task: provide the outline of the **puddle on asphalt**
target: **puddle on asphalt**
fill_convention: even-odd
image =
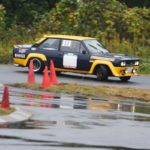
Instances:
[[[133,146],[128,145],[128,139],[131,135],[131,138],[136,140],[132,143],[136,143],[140,138],[140,137],[146,134],[149,136],[148,132],[150,127],[150,102],[146,102],[138,100],[123,99],[118,97],[114,98],[109,98],[89,97],[73,95],[62,94],[35,92],[18,92],[10,91],[10,101],[12,98],[11,104],[28,109],[32,110],[34,112],[33,116],[30,120],[23,122],[19,123],[7,124],[0,125],[0,130],[3,131],[3,129],[7,131],[6,133],[0,133],[0,139],[6,140],[17,140],[19,144],[21,140],[31,144],[31,146],[33,142],[35,146],[42,146],[42,148],[46,146],[51,146],[63,148],[93,148],[110,150],[127,150],[137,146],[133,145]],[[123,132],[123,129],[130,136],[128,137],[122,136],[122,134],[119,135],[118,132]],[[122,142],[121,146],[118,145],[119,141]],[[36,140],[36,136],[37,137],[43,140]],[[114,137],[117,139],[114,144]],[[109,139],[112,143],[107,142]],[[30,136],[26,135],[28,132]],[[134,139],[132,135],[135,135]],[[46,140],[50,138],[52,140]],[[144,143],[142,146],[144,147]],[[102,139],[99,141],[97,140]]]
[[[138,100],[120,100],[118,97],[110,99],[105,98],[91,97],[80,96],[72,95],[48,93],[37,94],[35,93],[17,93],[11,92],[11,96],[17,95],[18,96],[19,94],[19,103],[18,101],[13,103],[14,105],[27,106],[45,108],[62,109],[66,109],[70,111],[72,109],[99,111],[103,113],[99,116],[91,116],[97,120],[98,119],[102,119],[115,120],[122,119],[140,121],[150,121],[150,104],[149,102],[145,102]],[[28,121],[20,123],[6,125],[8,126],[1,125],[0,128],[9,128],[30,129],[43,129],[48,126],[54,126],[58,124],[60,122],[55,120],[49,121],[32,120],[34,119]],[[77,128],[84,129],[89,128],[83,125],[79,124],[81,123],[68,121],[63,121],[63,124]],[[97,125],[103,126],[103,124],[99,124]],[[24,100],[20,100],[20,98],[22,99]]]
[[[104,98],[90,97],[71,95],[64,95],[62,94],[58,96],[59,95],[56,96],[48,94],[33,94],[30,93],[22,95],[23,98],[30,100],[27,104],[27,102],[24,104],[22,104],[27,106],[44,107],[52,108],[69,109],[82,109],[95,110],[103,112],[111,111],[124,112],[130,112],[137,113],[150,114],[150,102],[146,102],[138,100],[122,100],[122,97],[120,101],[118,98],[114,99],[115,98],[108,99]],[[32,102],[31,100],[32,98]]]
[[[147,102],[138,100],[126,99],[115,97],[117,98],[107,98],[91,97],[72,95],[60,94],[48,93],[44,93],[36,91],[35,93],[33,92],[27,92],[29,93],[23,92],[16,92],[11,91],[10,94],[10,96],[19,98],[19,101],[17,101],[17,104],[14,102],[11,103],[15,105],[19,105],[37,107],[51,108],[60,109],[75,109],[94,110],[102,112],[125,112],[145,114],[150,114],[150,102]]]
[[[33,92],[20,91],[16,91],[10,90],[10,95],[12,98],[15,97],[15,99],[19,99],[19,101],[13,102],[10,104],[16,105],[27,106],[36,107],[47,108],[62,109],[66,109],[70,110],[73,109],[92,110],[103,112],[107,112],[124,113],[122,112],[134,113],[134,119],[140,121],[150,121],[149,116],[142,115],[142,116],[137,115],[138,113],[141,114],[150,114],[150,102],[146,102],[138,100],[131,100],[129,99],[123,100],[123,98],[117,98],[119,97],[113,98],[108,98],[91,97],[72,95],[63,94],[47,93],[37,91]],[[112,113],[112,115],[110,114],[103,117],[103,118],[110,119],[116,119]],[[126,117],[124,114],[124,118]]]

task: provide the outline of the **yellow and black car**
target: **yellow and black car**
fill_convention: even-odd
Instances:
[[[33,59],[34,67],[34,72],[42,72],[46,63],[49,67],[50,60],[54,61],[56,72],[71,72],[85,74],[95,74],[97,77],[97,79],[102,81],[107,80],[109,76],[119,77],[123,81],[128,81],[132,76],[136,75],[136,72],[139,66],[139,59],[131,56],[120,54],[110,53],[107,49],[103,47],[101,43],[94,38],[77,36],[61,35],[46,35],[40,40],[32,45],[16,45],[13,50],[13,61],[16,65],[24,67],[29,67],[29,61]]]

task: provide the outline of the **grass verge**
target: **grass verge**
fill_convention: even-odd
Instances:
[[[150,101],[150,90],[145,89],[129,88],[112,87],[108,86],[101,86],[87,85],[83,85],[72,83],[62,83],[58,85],[53,85],[48,89],[45,91],[61,93],[74,94],[90,96],[95,96],[100,97],[105,96],[103,97],[110,96],[115,96],[127,98],[133,99],[137,99],[146,101]],[[32,84],[22,83],[19,83],[12,85],[13,86],[21,88],[25,88],[35,90],[42,90],[40,84]]]
[[[6,109],[0,108],[0,116],[5,115],[7,115],[15,111],[15,109],[14,108]]]

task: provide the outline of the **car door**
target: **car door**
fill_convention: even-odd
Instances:
[[[90,58],[90,54],[86,48],[83,44],[82,41],[80,45],[80,50],[78,56],[78,69],[81,70],[85,71],[89,71],[91,67]]]
[[[69,69],[85,71],[89,70],[89,66],[90,66],[89,62],[90,56],[84,47],[81,41],[76,40],[64,39],[63,39],[61,43],[60,52],[64,53],[63,54],[62,63],[63,68],[65,69]]]
[[[62,57],[63,56],[59,55],[60,41],[60,39],[56,38],[49,38],[47,39],[43,42],[42,42],[38,48],[38,51],[46,56],[48,63],[49,66],[50,60],[53,60],[56,68],[58,68],[62,67],[61,64],[62,64],[61,60],[62,62]]]

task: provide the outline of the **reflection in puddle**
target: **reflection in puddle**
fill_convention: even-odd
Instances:
[[[68,96],[62,95],[55,97],[56,96],[47,95],[41,94],[43,95],[35,94],[30,94],[32,93],[23,95],[24,98],[30,99],[30,98],[34,99],[34,101],[32,100],[31,102],[23,104],[28,106],[43,107],[53,108],[72,109],[81,109],[98,110],[104,112],[112,111],[125,112],[134,112],[139,113],[150,114],[150,103],[146,102],[142,102],[137,100],[112,100],[114,99],[109,100],[109,99],[91,98],[81,96]],[[39,99],[40,100],[51,100],[47,102],[39,101],[41,102],[36,101]]]
[[[126,112],[139,113],[146,114],[150,114],[150,103],[148,102],[144,102],[136,100],[119,100],[117,97],[117,100],[113,99],[106,99],[95,97],[76,96],[60,95],[57,94],[57,95],[49,93],[43,93],[39,94],[40,92],[33,93],[29,92],[28,93],[14,92],[12,90],[10,95],[20,97],[25,101],[19,101],[19,104],[24,106],[43,107],[47,108],[72,109],[81,109],[96,110],[102,112]],[[142,117],[137,118],[136,116],[137,120],[142,120]],[[143,120],[149,120],[149,118],[145,117],[147,118],[143,118]],[[16,103],[11,103],[14,104]],[[115,117],[110,117],[113,118]]]
[[[75,149],[91,149],[120,150],[140,149],[149,148],[150,146],[149,141],[150,129],[149,131],[150,125],[149,123],[150,119],[150,103],[137,100],[124,100],[117,98],[113,98],[109,99],[107,98],[89,97],[68,95],[62,94],[56,95],[53,93],[44,93],[37,91],[31,92],[15,92],[11,91],[10,96],[11,104],[30,111],[33,112],[33,117],[29,120],[24,122],[11,124],[4,124],[0,126],[0,145],[0,149],[4,149],[5,146],[10,147],[14,146],[16,148],[23,149],[22,146],[27,146],[27,149],[32,149],[31,146],[35,146],[34,149],[42,149],[46,148],[49,149],[53,146],[58,149],[68,149],[66,148]],[[147,142],[145,145],[145,141]]]
[[[14,91],[16,92],[11,91],[10,95],[20,97],[25,101],[23,102],[20,101],[21,106],[22,105],[40,107],[54,108],[69,109],[83,109],[94,110],[98,110],[102,112],[108,112],[112,111],[123,112],[133,112],[137,113],[150,114],[150,103],[137,100],[119,100],[117,97],[117,100],[113,98],[109,99],[107,99],[96,97],[75,96],[63,95],[64,94],[59,95],[48,93],[42,93],[38,91],[36,92],[31,93],[31,92],[26,93],[24,92],[20,92]]]
[[[48,101],[42,101],[38,102],[37,100],[39,100],[37,98],[32,101],[28,103],[23,104],[27,106],[42,107],[49,108],[62,109],[66,109],[70,110],[71,109],[94,110],[99,111],[105,113],[98,116],[91,116],[95,119],[102,119],[115,120],[122,119],[140,121],[150,121],[150,117],[148,114],[150,114],[150,103],[137,100],[122,100],[116,99],[118,100],[110,99],[105,99],[92,97],[76,96],[61,95],[56,97],[55,96],[51,96],[54,98],[50,98],[46,100]],[[78,122],[74,122],[73,124],[76,124],[75,128],[85,128],[83,129],[90,128],[84,124],[86,123],[82,123],[78,124]],[[64,124],[68,126],[70,122],[65,121],[61,124]],[[59,121],[51,121],[56,125],[60,123]],[[105,126],[105,124],[98,124],[101,126]],[[72,126],[73,129],[73,125],[70,124],[70,128]],[[32,97],[36,97],[35,95]],[[108,113],[108,114],[106,113],[107,111]],[[148,116],[146,116],[147,113]],[[95,124],[95,122],[92,123]],[[48,124],[51,125],[51,123]]]
[[[26,98],[31,98],[44,99],[48,99],[55,98],[53,96],[45,94],[40,94],[42,95],[27,93],[29,94],[22,95]]]
[[[40,107],[50,109],[54,108],[55,109],[66,109],[70,111],[72,109],[77,110],[75,109],[87,110],[91,110],[103,112],[105,114],[102,114],[96,118],[94,119],[98,119],[98,117],[105,119],[109,119],[113,120],[120,119],[124,119],[142,121],[150,121],[150,117],[148,114],[150,114],[150,104],[149,102],[145,102],[138,100],[123,100],[116,98],[115,100],[114,98],[110,99],[104,98],[94,97],[90,97],[71,95],[61,94],[57,95],[53,93],[41,93],[37,91],[36,93],[29,92],[29,93],[14,92],[12,91],[10,95],[13,96],[18,97],[19,101],[14,102],[11,104],[18,105],[36,107]],[[34,126],[33,123],[34,123],[32,120],[32,126]],[[109,114],[108,114],[104,112],[109,112]],[[146,116],[147,113],[148,116]]]

